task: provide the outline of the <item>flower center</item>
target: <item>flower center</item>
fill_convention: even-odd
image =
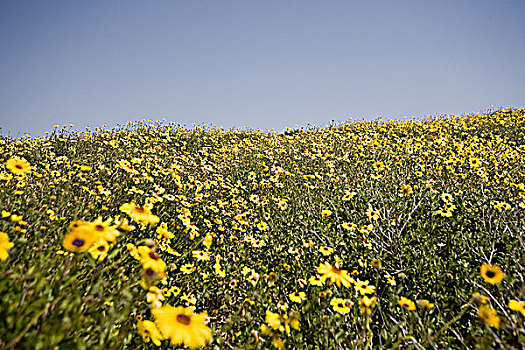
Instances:
[[[18,169],[22,169],[23,167],[20,165],[18,164],[14,166]]]
[[[491,278],[495,277],[495,273],[492,271],[487,271],[486,273],[487,277]]]
[[[176,316],[177,323],[178,322],[185,325],[189,325],[191,322],[191,318],[189,316],[182,314],[180,314]]]
[[[136,206],[135,209],[136,212],[141,213],[145,213],[145,209],[144,208],[140,206]]]
[[[104,226],[100,224],[97,224],[95,227],[96,230],[99,231],[104,231]]]
[[[79,247],[83,246],[85,243],[85,241],[81,239],[77,239],[79,238],[75,239],[72,243],[74,246]]]
[[[332,266],[331,269],[332,272],[338,275],[340,275],[342,271],[342,270],[334,266]]]
[[[155,252],[151,251],[150,251],[148,255],[149,255],[150,258],[154,260],[158,260],[160,258]]]
[[[105,251],[105,247],[104,246],[100,246],[99,245],[98,250],[101,252]]]
[[[149,268],[145,270],[146,275],[150,276],[154,276],[155,275],[155,271],[153,269]]]

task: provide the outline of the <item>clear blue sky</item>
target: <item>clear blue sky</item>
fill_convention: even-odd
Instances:
[[[347,120],[348,116],[395,118],[430,114],[474,112],[493,107],[508,106],[521,107],[525,105],[525,1],[488,0],[292,1],[189,1],[135,1],[131,0],[47,1],[1,0],[0,6],[0,126],[4,135],[19,136],[26,132],[37,137],[54,126],[74,123],[77,129],[105,124],[109,127],[131,120],[164,118],[181,124],[204,123],[215,125],[282,130],[285,126],[324,125],[332,119]]]

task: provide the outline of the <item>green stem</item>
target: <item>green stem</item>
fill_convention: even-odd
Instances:
[[[38,320],[43,314],[47,312],[50,307],[55,305],[58,301],[64,297],[63,295],[57,297],[49,304],[44,308],[37,313],[20,333],[8,344],[1,349],[4,350],[15,346],[24,336],[29,330]]]
[[[472,299],[471,299],[468,304],[467,304],[462,307],[462,311],[455,317],[449,321],[432,337],[431,336],[431,341],[434,342],[441,334],[443,332],[447,329],[454,323],[460,319],[467,311],[469,307],[472,303]],[[424,345],[425,348],[428,343],[428,340]]]

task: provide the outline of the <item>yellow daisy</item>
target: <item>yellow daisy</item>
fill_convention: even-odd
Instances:
[[[167,339],[171,339],[171,344],[176,346],[182,344],[192,349],[201,347],[207,344],[212,334],[211,330],[206,324],[207,317],[206,313],[194,314],[192,308],[185,308],[181,306],[175,307],[168,304],[158,308],[152,309],[151,311],[155,318],[155,322],[162,335]]]
[[[23,158],[15,157],[13,157],[8,160],[7,159],[6,165],[7,169],[8,169],[15,174],[23,174],[30,173],[31,171],[31,166],[29,162]]]
[[[482,265],[480,270],[481,274],[481,275],[485,281],[486,282],[492,284],[497,284],[501,283],[501,282],[505,276],[504,272],[501,269],[498,265],[494,265],[488,264],[487,263]]]

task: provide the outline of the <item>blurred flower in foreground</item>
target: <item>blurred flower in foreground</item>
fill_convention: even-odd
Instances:
[[[64,238],[63,247],[68,250],[75,253],[80,253],[88,251],[91,247],[94,242],[100,237],[93,228],[92,224],[88,222],[79,220],[73,221],[70,225],[70,231]]]
[[[497,315],[497,312],[493,308],[488,305],[484,304],[479,307],[478,311],[478,315],[481,320],[486,324],[493,327],[498,328],[499,328],[500,323],[500,319]]]
[[[171,345],[178,345],[183,344],[190,348],[204,347],[211,337],[211,329],[205,323],[207,317],[206,313],[194,314],[191,308],[178,307],[174,307],[170,305],[166,305],[151,310],[158,328],[165,338],[171,338]]]
[[[5,260],[7,259],[8,255],[8,250],[12,248],[14,245],[14,243],[9,241],[9,238],[7,234],[3,232],[0,232],[0,260],[4,261]]]
[[[151,340],[157,347],[161,345],[162,336],[156,326],[154,322],[149,321],[145,320],[139,320],[137,323],[137,328],[142,337],[144,342],[147,343]]]
[[[514,300],[510,300],[508,304],[509,309],[513,310],[514,311],[519,311],[525,318],[525,301]]]
[[[405,297],[401,297],[398,301],[399,305],[403,307],[405,309],[411,311],[416,309],[415,304],[413,301]]]

